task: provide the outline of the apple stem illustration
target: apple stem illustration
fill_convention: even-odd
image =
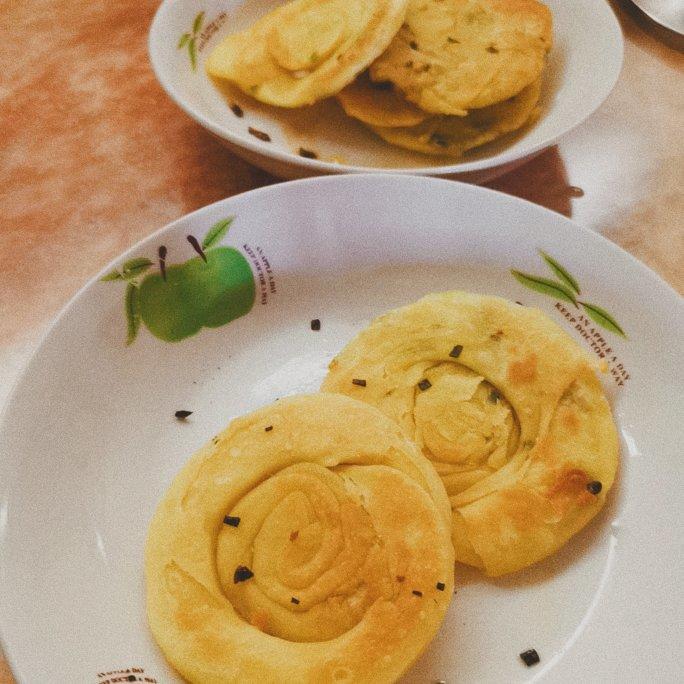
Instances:
[[[129,259],[100,278],[104,282],[126,282],[124,305],[127,328],[126,344],[131,346],[143,324],[155,338],[167,342],[177,342],[197,334],[201,328],[217,328],[249,313],[255,303],[256,287],[250,264],[239,249],[221,244],[235,218],[231,216],[216,221],[200,242],[192,235],[185,236],[197,255],[180,264],[166,263],[169,251],[164,244],[157,247],[158,270],[154,269],[153,261],[145,257],[136,257]]]
[[[161,245],[158,250],[158,253],[160,270],[163,280],[166,281],[166,266],[165,261],[167,253],[167,248],[163,245]]]
[[[207,258],[205,253],[198,241],[193,235],[188,235],[186,239],[190,243],[193,248],[199,255],[206,264],[207,262]]]

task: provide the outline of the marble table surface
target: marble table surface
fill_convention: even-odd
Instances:
[[[4,29],[0,52],[3,74],[0,91],[0,406],[52,317],[95,271],[153,230],[190,211],[224,197],[278,181],[236,157],[177,109],[157,85],[147,60],[146,34],[157,4],[157,0],[72,2],[68,0],[0,1],[0,24]],[[684,156],[682,76],[684,72],[684,56],[675,40],[656,31],[628,2],[612,1],[626,37],[625,65],[617,87],[599,111],[562,142],[515,171],[490,183],[490,187],[527,199],[561,213],[605,235],[652,268],[681,294],[684,290]],[[0,654],[0,684],[14,682],[9,668]]]

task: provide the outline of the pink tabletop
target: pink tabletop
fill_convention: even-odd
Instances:
[[[236,157],[176,108],[159,87],[149,66],[146,49],[147,31],[158,2],[154,0],[73,2],[69,0],[0,1],[0,20],[7,31],[0,45],[3,78],[0,87],[0,117],[3,143],[0,158],[2,237],[0,241],[0,406],[51,318],[96,270],[152,231],[190,211],[224,197],[278,181]],[[612,2],[626,37],[625,67],[615,90],[596,114],[559,144],[517,170],[489,184],[493,188],[522,197],[559,212],[607,236],[655,270],[678,291],[684,291],[684,195],[681,190],[684,149],[681,91],[684,55],[665,42],[626,3]],[[14,682],[8,667],[0,654],[0,684]]]

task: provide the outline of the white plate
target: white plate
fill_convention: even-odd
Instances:
[[[346,116],[333,99],[309,108],[290,110],[265,106],[238,92],[226,98],[206,76],[204,60],[224,36],[247,27],[283,0],[164,0],[158,10],[150,30],[149,51],[153,68],[163,88],[182,109],[245,159],[280,177],[291,178],[327,173],[361,172],[371,170],[432,175],[447,175],[474,182],[483,182],[511,169],[540,152],[582,122],[598,108],[613,88],[622,66],[623,40],[619,25],[608,3],[603,0],[546,0],[554,19],[554,44],[544,76],[540,119],[532,126],[473,152],[458,160],[405,151],[383,142],[361,124]],[[195,68],[191,62],[188,41],[179,49],[180,37],[186,33],[195,37]],[[250,126],[268,134],[272,142],[264,142],[247,133]],[[298,154],[299,147],[316,152],[320,159],[305,159]],[[228,106],[237,102],[245,114],[241,119]],[[202,11],[197,30],[193,31],[196,19]]]
[[[0,625],[9,660],[21,682],[106,682],[117,669],[142,668],[147,681],[177,682],[149,635],[144,612],[142,556],[148,520],[171,479],[189,456],[232,418],[286,394],[316,390],[333,355],[375,315],[431,292],[455,288],[502,295],[542,309],[587,348],[606,355],[608,370],[604,379],[622,438],[621,470],[607,509],[556,556],[514,576],[492,581],[460,568],[457,575],[458,592],[441,633],[406,682],[476,682],[675,681],[680,671],[682,501],[680,388],[684,315],[680,298],[648,270],[608,241],[556,214],[514,198],[472,186],[416,177],[372,175],[321,178],[272,186],[218,202],[177,221],[143,241],[102,273],[109,273],[135,257],[155,260],[159,245],[168,247],[167,266],[194,257],[185,235],[201,239],[221,218],[236,217],[223,242],[236,248],[255,273],[256,297],[252,311],[231,322],[170,344],[152,336],[143,323],[133,344],[125,345],[124,281],[91,281],[64,310],[44,340],[11,397],[0,430]],[[583,300],[604,308],[626,332],[626,338],[593,323],[582,311],[524,287],[511,276],[510,268],[553,278],[537,250],[551,254],[579,281]],[[528,671],[517,655],[532,646],[540,652],[542,663]],[[173,417],[177,408],[195,412],[184,424]],[[319,333],[309,329],[313,318],[322,320]]]

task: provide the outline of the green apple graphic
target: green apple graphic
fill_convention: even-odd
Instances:
[[[140,283],[138,278],[154,264],[149,259],[139,258],[126,262],[120,271],[114,271],[103,277],[102,281],[127,280],[125,306],[128,326],[127,345],[135,341],[141,321],[155,337],[164,341],[176,342],[196,334],[203,327],[213,328],[222,326],[248,313],[253,306],[255,298],[255,285],[251,269],[245,257],[235,248],[215,246],[226,235],[233,217],[215,223],[209,231],[201,244],[191,235],[186,238],[199,255],[181,264],[166,266],[166,248],[162,245],[158,251],[159,271],[148,273]]]

